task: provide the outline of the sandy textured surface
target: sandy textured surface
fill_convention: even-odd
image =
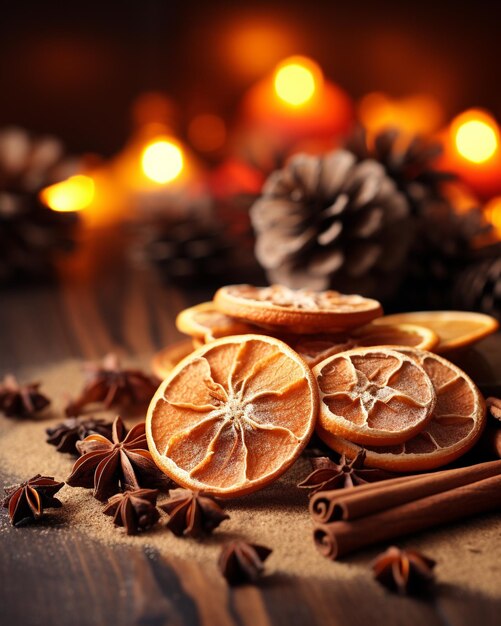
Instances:
[[[257,493],[223,504],[232,518],[224,523],[205,542],[177,538],[162,526],[136,537],[127,537],[122,530],[114,527],[111,518],[102,514],[103,505],[93,498],[90,490],[66,486],[58,493],[65,506],[50,513],[56,529],[66,533],[69,529],[90,535],[96,540],[110,544],[121,542],[151,548],[169,557],[195,560],[212,568],[222,543],[231,538],[240,537],[272,547],[273,553],[268,562],[268,569],[302,577],[338,580],[370,575],[367,565],[381,548],[366,550],[339,562],[331,562],[320,556],[313,545],[306,493],[294,485],[310,471],[309,461],[301,458],[288,473],[273,485]],[[67,361],[56,366],[42,370],[22,372],[21,379],[43,380],[43,389],[54,401],[51,413],[41,420],[13,420],[0,416],[0,467],[3,473],[17,480],[26,479],[39,472],[63,480],[69,475],[74,459],[69,455],[61,454],[45,442],[45,429],[62,420],[62,407],[69,395],[75,395],[82,385],[81,363]],[[417,548],[437,560],[437,576],[441,582],[501,598],[501,519],[499,515],[491,515],[398,541],[398,545]],[[0,522],[3,527],[10,522],[3,511]],[[134,423],[134,419],[125,417],[128,427]],[[102,414],[112,419],[114,414]]]

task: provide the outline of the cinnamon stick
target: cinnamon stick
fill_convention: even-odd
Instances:
[[[470,517],[501,509],[501,473],[488,478],[439,493],[352,521],[337,521],[326,524],[316,524],[314,530],[314,541],[319,551],[328,558],[335,559],[367,546]]]
[[[318,493],[313,495],[310,502],[310,512],[314,521],[321,524],[339,520],[352,520],[362,517],[432,495],[469,484],[501,473],[501,460],[493,461],[466,467],[391,479],[381,482],[373,483],[348,490],[336,490]]]

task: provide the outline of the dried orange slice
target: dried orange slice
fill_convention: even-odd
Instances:
[[[154,355],[151,363],[152,369],[155,375],[162,380],[167,377],[167,376],[182,359],[194,351],[193,341],[189,340],[184,340],[166,347]]]
[[[420,363],[429,376],[434,386],[437,397],[437,402],[432,418],[421,432],[401,445],[382,447],[366,447],[366,465],[392,471],[409,472],[433,469],[454,461],[468,451],[478,440],[485,425],[485,402],[477,387],[465,372],[441,356],[428,352],[406,349],[405,353]],[[348,440],[334,436],[322,429],[319,435],[333,449],[354,458],[361,448]]]
[[[385,347],[379,348],[358,348],[337,354],[319,363],[313,370],[320,391],[320,411],[318,425],[320,431],[346,438],[356,443],[372,445],[391,445],[400,443],[410,438],[422,429],[431,417],[436,401],[436,396],[431,382],[424,369],[408,356]]]
[[[345,333],[292,336],[283,339],[312,367],[330,356],[357,347],[384,346],[407,346],[425,350],[432,350],[439,342],[438,336],[430,329],[419,326],[407,324],[396,324],[382,326],[373,324],[369,324]]]
[[[240,320],[221,313],[215,306],[213,302],[205,302],[185,309],[179,313],[176,319],[176,325],[178,330],[204,343],[208,343],[218,338],[240,334],[253,333],[260,330],[255,327]]]
[[[439,337],[432,329],[414,324],[395,323],[395,324],[380,325],[375,323],[371,323],[363,327],[356,329],[351,332],[350,337],[356,346],[363,347],[378,346],[404,346],[424,350],[432,350],[439,344]]]
[[[257,490],[277,478],[297,459],[312,433],[318,409],[318,391],[311,371],[305,362],[286,344],[272,337],[253,335],[243,335],[219,339],[202,347],[180,362],[158,389],[148,409],[146,428],[149,449],[157,465],[178,484],[222,497],[232,497]]]
[[[281,285],[273,285],[269,287],[257,287],[249,285],[231,285],[219,289],[213,298],[217,308],[225,314],[273,329],[279,328],[291,332],[317,333],[324,331],[334,332],[362,325],[381,315],[382,309],[379,302],[356,295],[347,295],[332,291],[317,292],[306,289],[293,290]]]
[[[437,334],[440,340],[434,351],[442,353],[469,345],[495,332],[500,325],[495,318],[485,314],[472,312],[454,311],[422,311],[387,315],[374,322],[378,324],[415,324],[429,328]]]

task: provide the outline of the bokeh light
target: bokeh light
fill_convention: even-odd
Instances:
[[[249,80],[257,79],[268,71],[283,58],[294,53],[299,37],[297,33],[292,32],[291,27],[277,21],[268,15],[255,16],[255,8],[251,15],[246,16],[238,15],[228,16],[227,23],[222,24],[215,33],[220,57],[220,62],[226,66],[230,66],[234,73]]]
[[[170,139],[157,139],[148,145],[143,151],[141,157],[141,164],[144,174],[151,180],[159,184],[166,184],[176,179],[182,172],[184,165],[184,159],[182,150],[175,142]]]
[[[91,204],[94,198],[95,192],[95,184],[91,177],[83,175],[75,175],[63,181],[50,186],[44,189],[40,193],[40,200],[51,209],[58,212],[74,212],[83,210]]]
[[[455,145],[458,152],[463,158],[473,163],[480,164],[485,162],[492,158],[499,149],[499,129],[495,120],[487,114],[481,111],[472,110],[462,114],[455,119],[451,127]]]
[[[300,106],[310,101],[314,95],[321,77],[321,71],[317,64],[310,60],[304,57],[293,57],[284,61],[276,70],[274,78],[274,85],[277,96],[286,103],[293,106]]]
[[[396,127],[409,134],[427,134],[436,131],[444,121],[444,116],[442,108],[435,98],[426,94],[415,94],[399,99],[395,99],[379,92],[372,92],[362,98],[358,107],[360,120],[365,128],[371,133],[375,133],[390,127]]]
[[[501,196],[491,199],[485,206],[484,213],[488,222],[493,226],[495,231],[498,238],[501,238]]]

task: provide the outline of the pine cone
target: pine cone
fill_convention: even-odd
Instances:
[[[279,282],[291,287],[309,287],[315,289],[333,288],[383,297],[382,288],[389,294],[397,287],[412,232],[407,201],[384,171],[383,166],[371,159],[358,164],[354,155],[347,151],[339,150],[323,156],[296,155],[280,170],[273,173],[265,183],[262,197],[251,207],[251,219],[257,235],[256,252],[257,259],[265,269],[271,282]]]
[[[393,179],[398,189],[407,197],[412,211],[418,213],[423,202],[442,197],[441,183],[456,178],[451,173],[440,171],[435,168],[434,162],[443,150],[441,144],[420,136],[415,136],[409,140],[404,138],[403,134],[396,128],[389,128],[379,132],[371,142],[365,129],[359,127],[347,143],[347,148],[355,154],[358,160],[373,159],[381,163],[389,177]]]
[[[445,201],[429,201],[421,205],[420,214],[416,221],[414,241],[408,263],[408,271],[405,284],[408,288],[400,292],[398,307],[405,309],[436,308],[450,308],[455,306],[452,300],[451,286],[465,268],[471,264],[474,242],[481,235],[485,234],[489,228],[484,219],[480,209],[472,209],[464,213],[458,213]]]
[[[44,187],[69,176],[76,171],[76,162],[63,158],[63,148],[59,141],[51,137],[32,139],[23,129],[11,127],[0,130],[0,283],[14,282],[20,279],[45,277],[50,275],[55,253],[72,247],[72,233],[76,223],[76,216],[68,213],[56,213],[39,202],[38,193]]]
[[[184,283],[187,279],[202,283],[208,281],[214,281],[223,276],[231,265],[230,260],[230,251],[231,245],[221,228],[204,221],[200,222],[194,219],[183,221],[173,225],[167,223],[154,225],[149,240],[145,246],[145,256],[156,265],[161,275],[167,282]]]
[[[480,311],[495,316],[501,323],[501,243],[490,250],[491,257],[471,264],[457,276],[454,288],[454,305],[462,309]]]

